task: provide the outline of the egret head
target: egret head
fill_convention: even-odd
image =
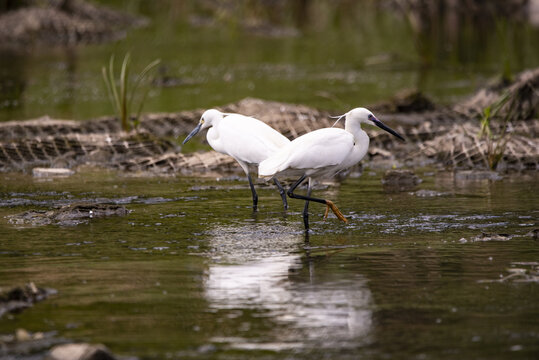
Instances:
[[[215,123],[223,118],[224,114],[219,111],[215,109],[210,109],[205,111],[202,115],[198,124],[185,139],[182,143],[183,145],[188,141],[194,136],[201,130],[208,128],[214,125]]]
[[[390,133],[400,139],[404,141],[404,138],[399,134],[376,118],[372,112],[365,108],[356,108],[351,110],[345,114],[347,123],[349,122],[357,124],[365,123],[367,124],[376,126]]]

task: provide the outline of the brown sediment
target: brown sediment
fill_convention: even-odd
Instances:
[[[435,160],[436,163],[447,168],[468,169],[481,169],[488,168],[488,144],[480,135],[480,128],[477,124],[471,123],[466,123],[462,124],[456,124],[449,129],[446,133],[420,144],[418,149],[410,154],[409,160],[413,162],[414,156],[421,156]],[[532,138],[526,136],[518,135],[513,133],[508,140],[499,169],[502,170],[535,170],[539,169],[539,142],[536,137]],[[532,126],[535,134],[539,128],[539,120],[534,120]]]
[[[460,113],[469,118],[476,118],[481,117],[483,110],[487,107],[503,100],[505,96],[518,101],[514,102],[508,101],[502,106],[498,116],[511,116],[518,120],[525,120],[536,119],[539,114],[539,68],[524,71],[516,75],[513,81],[504,78],[496,79],[467,99],[452,106],[455,112]]]

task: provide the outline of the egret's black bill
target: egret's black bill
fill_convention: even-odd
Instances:
[[[188,141],[200,131],[202,125],[200,122],[189,134],[182,143],[182,145],[186,143]]]
[[[402,136],[392,129],[384,124],[379,120],[373,117],[371,119],[375,125],[384,130],[390,133],[400,139],[404,141],[406,140],[402,137]]]

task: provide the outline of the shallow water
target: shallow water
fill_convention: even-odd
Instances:
[[[68,178],[43,181],[19,174],[0,174],[0,276],[2,288],[30,282],[59,290],[57,294],[20,314],[5,316],[0,320],[0,335],[22,328],[32,331],[57,331],[59,336],[80,341],[105,343],[114,353],[148,358],[238,359],[298,359],[415,358],[427,359],[480,358],[532,359],[539,353],[538,294],[537,274],[539,263],[537,240],[528,234],[539,226],[537,175],[507,177],[500,181],[459,181],[451,174],[417,173],[425,180],[418,189],[432,192],[408,193],[386,193],[382,187],[379,174],[370,173],[315,191],[318,196],[334,199],[350,222],[345,226],[334,217],[323,221],[323,206],[311,204],[311,234],[304,235],[301,217],[302,203],[291,199],[291,209],[284,213],[278,192],[271,186],[260,189],[260,210],[252,213],[248,185],[243,181],[181,178],[129,177],[112,172],[84,172]],[[131,211],[127,216],[96,219],[77,226],[18,227],[8,224],[5,216],[31,209],[47,208],[80,200],[122,203]],[[481,237],[481,233],[511,235],[495,238]],[[521,268],[523,274],[510,277]]]
[[[299,14],[295,20],[288,10],[276,15],[275,26],[298,28],[299,36],[285,37],[265,36],[242,30],[242,22],[249,21],[248,15],[257,14],[266,20],[255,2],[244,2],[240,12],[224,16],[212,26],[192,26],[193,19],[209,15],[197,1],[164,0],[153,2],[141,1],[107,0],[103,4],[149,17],[152,21],[150,27],[129,31],[125,39],[117,42],[65,48],[44,46],[25,51],[16,51],[0,48],[0,121],[29,119],[48,115],[53,118],[82,120],[114,113],[101,76],[101,68],[107,65],[112,54],[116,55],[118,69],[125,52],[131,52],[133,76],[158,57],[163,63],[155,75],[158,79],[178,81],[178,86],[152,87],[145,102],[144,112],[172,112],[219,106],[248,97],[304,104],[339,112],[385,100],[402,89],[418,88],[441,103],[451,103],[483,86],[489,78],[502,74],[510,75],[539,65],[539,28],[524,21],[508,19],[505,14],[492,18],[487,14],[476,18],[465,10],[438,20],[431,31],[415,32],[406,16],[370,0],[341,2],[338,6],[331,0],[310,1],[311,10]]]

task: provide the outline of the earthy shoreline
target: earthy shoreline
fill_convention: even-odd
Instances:
[[[516,114],[506,129],[506,149],[496,170],[503,172],[518,171],[536,171],[539,167],[539,121],[537,117],[539,102],[539,68],[520,73],[514,82],[504,86],[494,85],[482,89],[469,98],[451,107],[440,108],[416,92],[402,93],[385,103],[369,106],[378,116],[393,127],[408,140],[404,143],[396,140],[386,134],[375,129],[368,129],[371,140],[368,156],[363,163],[378,168],[413,168],[431,166],[441,170],[488,170],[489,140],[480,136],[480,110],[497,101],[504,93],[514,94]],[[45,117],[33,120],[0,122],[0,171],[31,171],[33,167],[75,168],[84,164],[130,172],[146,172],[160,174],[203,175],[239,173],[240,169],[232,158],[212,151],[183,154],[177,138],[184,136],[195,126],[203,109],[173,113],[144,114],[137,132],[123,132],[118,121],[111,116],[85,121],[58,120]],[[306,106],[249,98],[219,108],[224,111],[247,114],[261,119],[291,139],[318,128],[332,126],[331,113]],[[501,131],[501,119],[492,119],[493,133]],[[506,110],[502,106],[501,117]]]

